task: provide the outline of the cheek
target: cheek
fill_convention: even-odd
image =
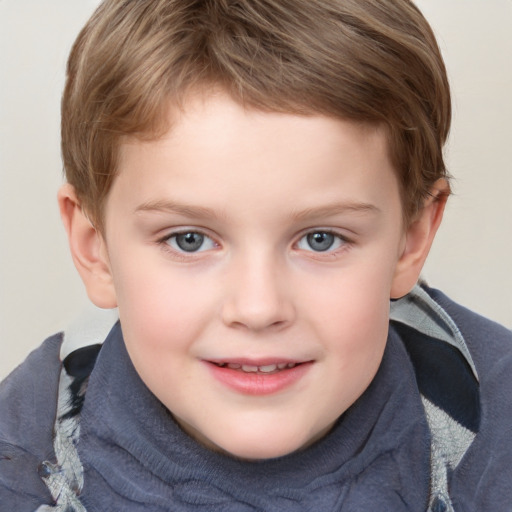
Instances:
[[[363,391],[373,377],[379,366],[387,339],[389,322],[389,297],[392,274],[389,265],[378,264],[375,259],[371,265],[352,266],[347,272],[341,272],[325,281],[324,293],[320,293],[321,287],[317,288],[309,297],[308,315],[317,337],[322,340],[326,353],[331,354],[330,363],[334,375],[343,380],[342,384],[345,389],[350,388],[348,395],[354,398]],[[337,381],[333,386],[340,386]]]
[[[327,368],[326,375],[333,377],[325,385],[324,396],[336,397],[332,408],[338,408],[340,414],[353,404],[364,392],[372,381],[380,366],[387,340],[389,307],[386,303],[370,303],[366,301],[353,300],[345,303],[343,312],[338,314],[330,324],[330,329],[325,338],[329,342],[325,350],[328,354],[326,358]]]
[[[388,302],[364,300],[369,297],[352,297],[351,301],[346,301],[337,312],[333,312],[332,318],[327,318],[323,325],[326,334],[322,337],[328,342],[328,349],[334,356],[332,363],[336,365],[336,369],[345,376],[352,375],[355,384],[360,377],[365,381],[367,375],[373,375],[379,366],[387,338],[389,321],[389,306]]]
[[[119,301],[119,313],[126,346],[129,356],[139,375],[150,390],[171,410],[175,404],[176,390],[181,386],[185,386],[185,380],[190,379],[193,374],[191,364],[194,359],[195,342],[200,338],[205,325],[208,321],[208,306],[198,298],[198,291],[182,285],[179,280],[165,279],[161,272],[157,276],[146,273],[144,276],[127,278],[123,281],[122,296]]]
[[[394,263],[391,259],[384,261],[383,253],[378,257],[366,260],[361,259],[344,269],[334,271],[324,275],[320,281],[314,275],[309,284],[301,283],[302,290],[306,290],[306,301],[307,309],[325,325],[344,332],[353,332],[358,338],[360,333],[371,330],[373,326],[387,326],[388,321],[390,293],[394,269]]]
[[[143,264],[139,258],[136,262],[118,267],[115,276],[120,318],[126,342],[133,350],[135,345],[146,350],[163,353],[170,350],[177,350],[193,341],[211,314],[214,301],[212,293],[208,294],[208,290],[216,290],[213,286],[198,286],[197,282],[181,272],[174,272],[165,264]]]

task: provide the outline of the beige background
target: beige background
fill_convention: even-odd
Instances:
[[[0,0],[0,379],[4,376],[48,335],[62,328],[83,309],[87,301],[69,256],[55,201],[56,190],[61,182],[61,165],[59,151],[59,104],[66,58],[72,41],[98,1],[91,0]],[[445,220],[424,273],[430,283],[444,290],[455,299],[511,328],[512,322],[512,110],[512,0],[419,0],[419,5],[435,29],[446,59],[454,95],[454,123],[447,153],[449,167],[456,178],[454,185],[456,195],[451,199]]]

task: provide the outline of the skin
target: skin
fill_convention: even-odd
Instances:
[[[275,458],[304,448],[327,434],[338,417],[361,396],[379,369],[388,333],[389,298],[402,296],[414,286],[442,216],[444,201],[429,201],[411,225],[404,227],[397,179],[389,159],[383,130],[324,116],[303,116],[247,110],[222,93],[190,97],[183,111],[169,110],[172,127],[164,137],[153,141],[130,140],[122,146],[119,171],[106,202],[104,234],[97,232],[87,219],[71,186],[66,185],[60,190],[59,200],[74,259],[92,301],[100,307],[118,307],[126,346],[137,372],[151,391],[165,404],[181,427],[205,446],[245,459]],[[269,364],[281,361],[304,363],[299,376],[283,388],[271,393],[245,393],[218,380],[213,363],[238,362]],[[439,181],[434,192],[448,186]]]

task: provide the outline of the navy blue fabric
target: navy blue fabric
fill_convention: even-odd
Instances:
[[[472,512],[493,511],[508,512],[512,510],[512,332],[496,323],[482,317],[454,303],[438,290],[430,290],[432,297],[448,312],[459,328],[467,344],[474,361],[480,380],[481,417],[478,435],[452,477],[450,490],[456,511]]]
[[[84,391],[87,385],[87,381],[93,369],[99,352],[102,346],[101,344],[94,344],[75,350],[64,359],[63,364],[67,374],[74,378],[70,387],[72,408],[65,414],[60,417],[63,419],[72,418],[81,412],[85,398]]]
[[[52,497],[38,474],[39,465],[45,460],[55,461],[52,440],[57,398],[60,363],[58,355],[62,336],[57,335],[48,339],[0,384],[0,512],[32,512],[42,504],[52,504]]]
[[[407,325],[397,323],[393,326],[399,333],[413,364],[419,388],[422,395],[449,414],[453,418],[466,428],[476,433],[480,423],[480,406],[479,385],[468,363],[462,354],[453,346],[441,341],[422,334]]]

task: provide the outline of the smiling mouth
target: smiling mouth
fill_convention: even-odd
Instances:
[[[294,368],[304,363],[280,363],[263,365],[259,366],[247,364],[231,363],[216,363],[212,363],[218,367],[248,373],[271,374],[276,373]]]
[[[313,364],[314,360],[300,361],[285,360],[281,359],[275,360],[267,359],[261,360],[233,359],[229,360],[218,359],[206,361],[215,379],[228,388],[242,395],[255,396],[263,396],[281,392],[293,386],[307,375]]]

